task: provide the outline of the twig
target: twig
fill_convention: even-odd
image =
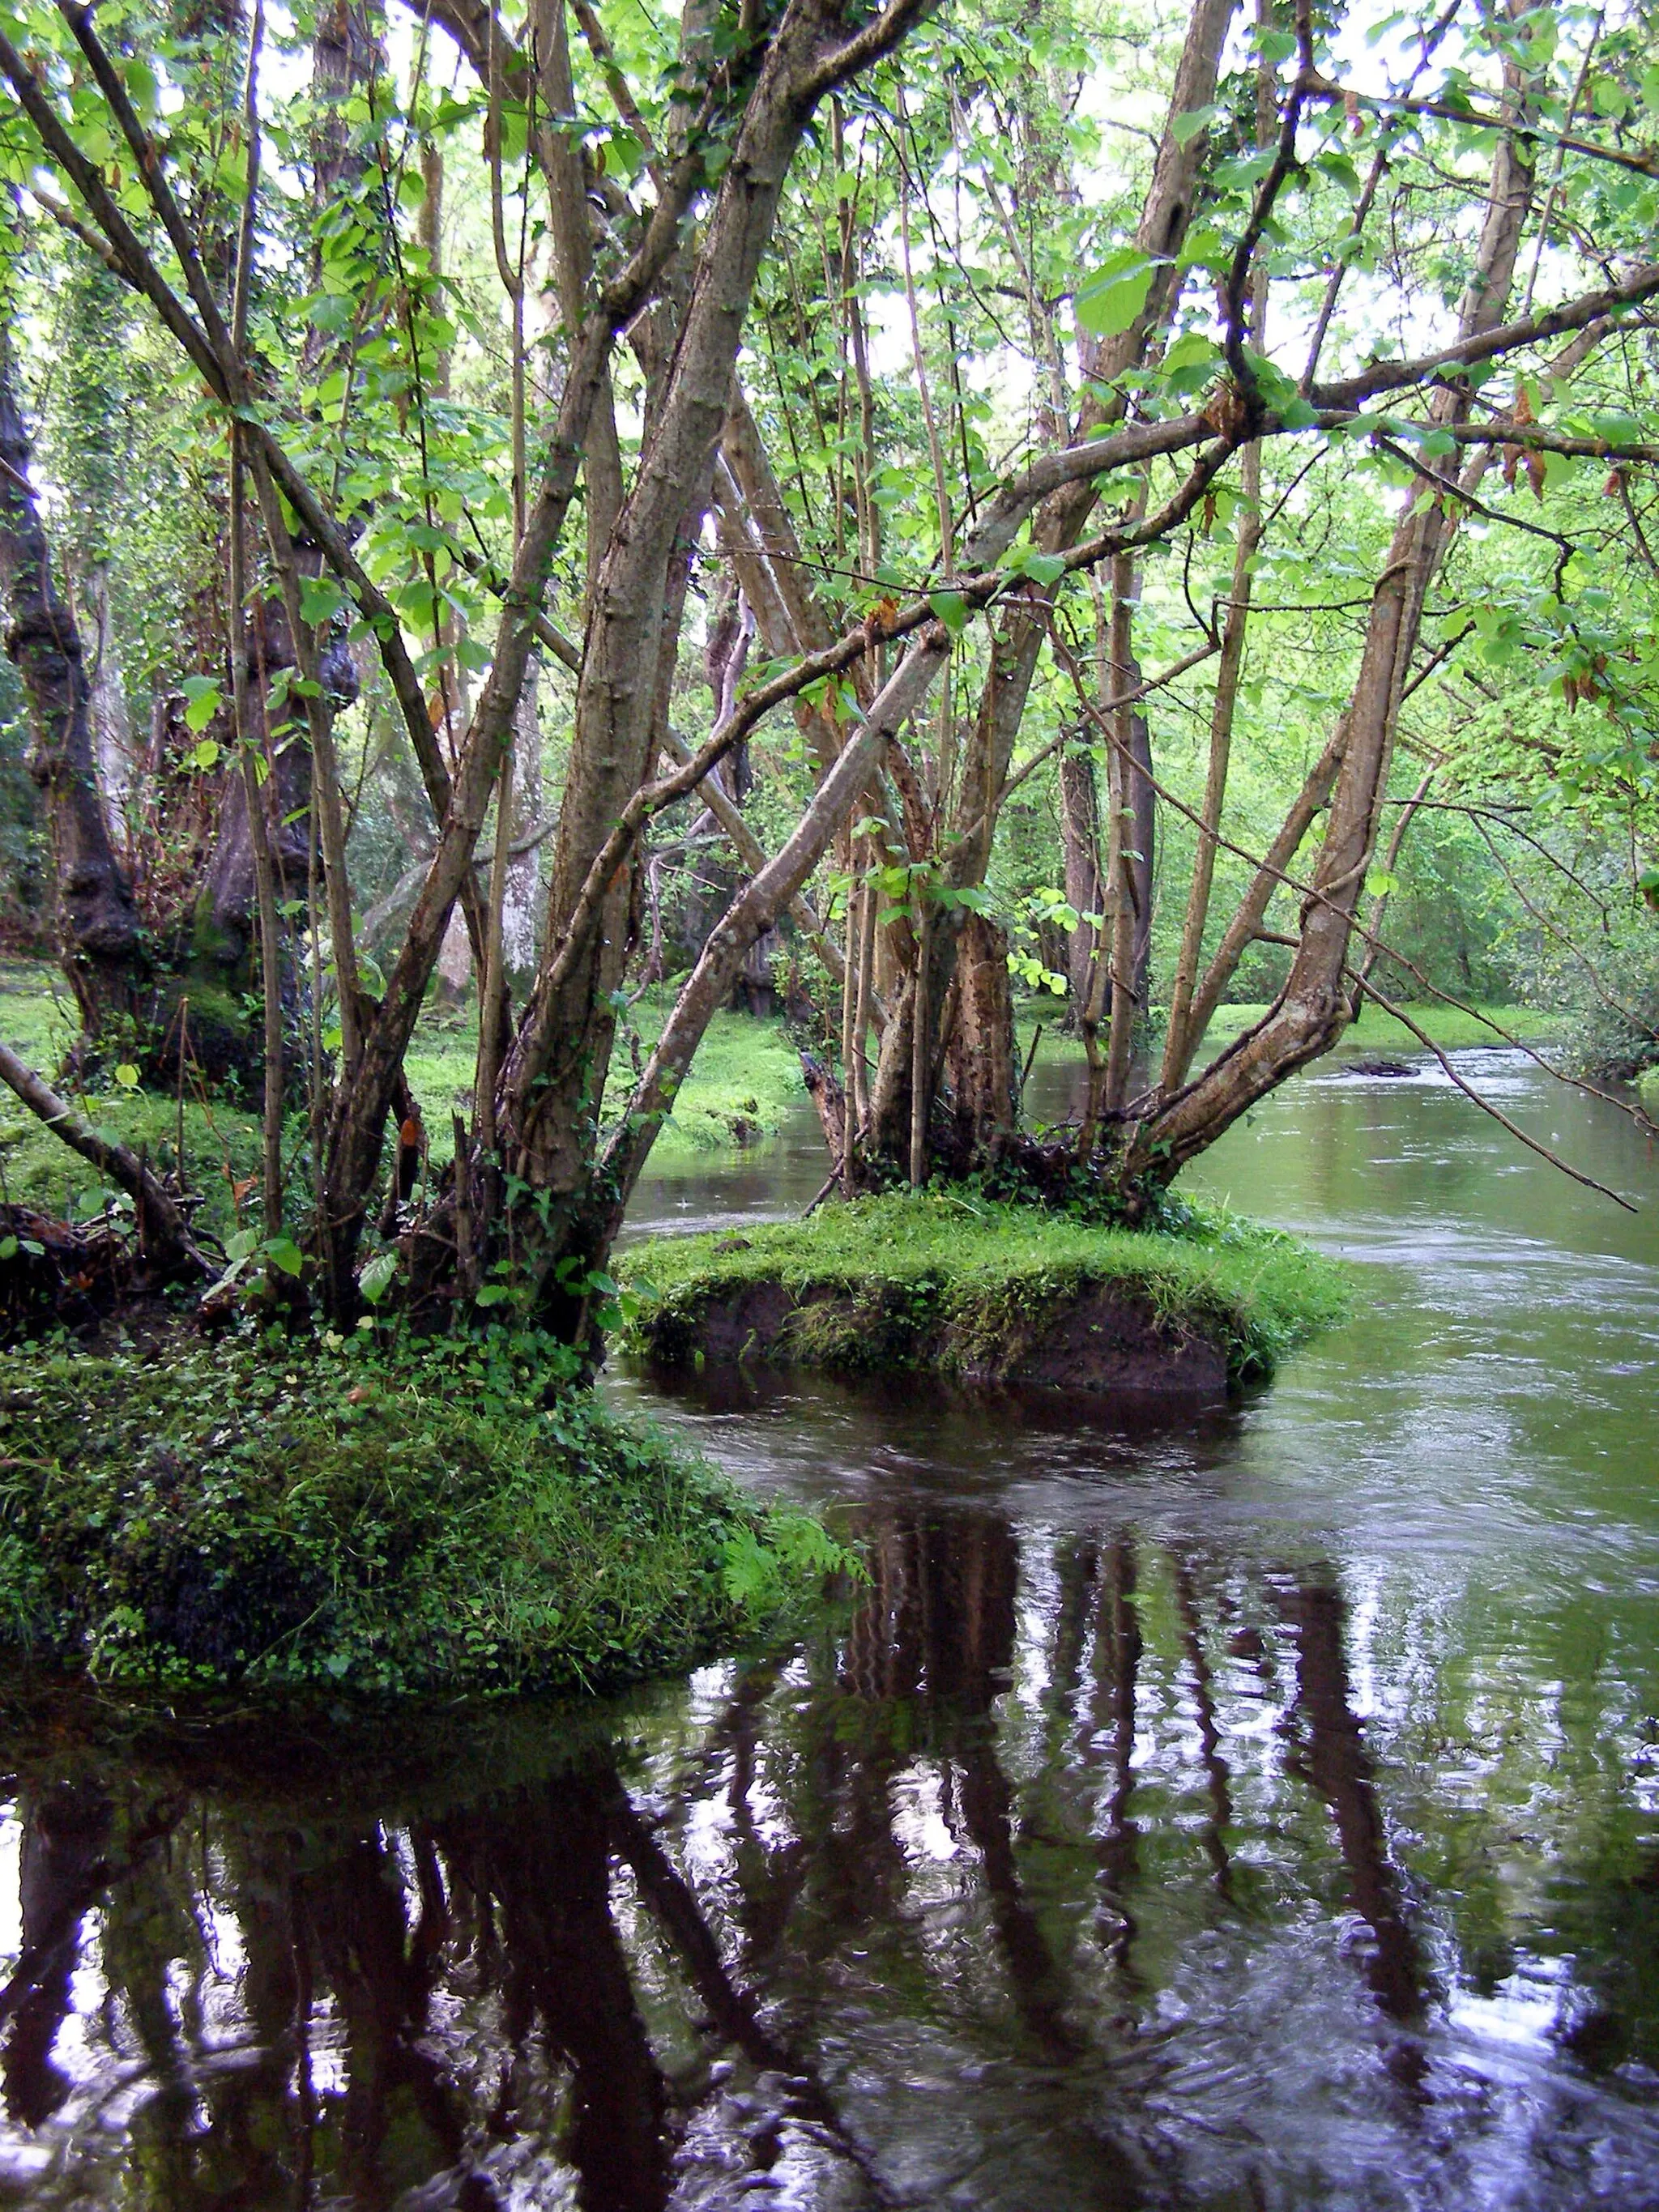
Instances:
[[[808,1220],[821,1203],[837,1188],[845,1165],[845,1154],[836,1161],[830,1175],[800,1216],[802,1221]]]
[[[1453,1066],[1448,1055],[1431,1037],[1361,974],[1349,967],[1345,972],[1359,990],[1410,1033],[1432,1054],[1455,1086],[1524,1146],[1576,1182],[1610,1199],[1625,1210],[1636,1214],[1640,1209],[1632,1201],[1591,1176],[1571,1166],[1543,1142],[1528,1134],[1490,1101],[1479,1093]]]

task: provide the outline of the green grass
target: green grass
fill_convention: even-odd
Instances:
[[[813,1521],[764,1507],[647,1426],[619,1419],[580,1390],[549,1396],[537,1340],[506,1335],[383,1349],[368,1335],[265,1340],[249,1334],[105,1359],[42,1351],[9,1354],[0,1397],[0,1644],[85,1668],[99,1680],[391,1691],[610,1688],[752,1637],[845,1559]]]
[[[831,1364],[905,1364],[905,1347],[950,1334],[958,1342],[994,1351],[998,1336],[1085,1291],[1109,1288],[1150,1307],[1161,1320],[1224,1343],[1235,1376],[1268,1376],[1284,1353],[1342,1316],[1347,1294],[1343,1270],[1296,1239],[1218,1210],[1183,1209],[1176,1232],[1102,1229],[1052,1212],[933,1189],[825,1207],[806,1222],[746,1226],[743,1240],[711,1235],[663,1239],[629,1249],[613,1263],[643,1303],[625,1340],[644,1350],[664,1327],[692,1322],[708,1300],[756,1284],[780,1282],[793,1292],[850,1293],[862,1306],[869,1325],[848,1330]]]
[[[653,1159],[695,1157],[755,1141],[777,1132],[792,1108],[805,1096],[798,1054],[778,1023],[725,1011],[712,1019],[673,1113],[654,1141]],[[434,1157],[444,1160],[451,1155],[451,1109],[471,1114],[475,1017],[470,1006],[452,1011],[428,1010],[405,1061],[409,1079],[422,1108]],[[606,1112],[620,1113],[633,1081],[628,1030],[637,1034],[641,1061],[648,1057],[672,1001],[670,993],[654,990],[629,1012],[613,1059],[606,1093]]]
[[[1437,1003],[1407,1007],[1411,1018],[1443,1050],[1502,1045],[1504,1041],[1491,1023],[1528,1043],[1542,1043],[1560,1034],[1560,1018],[1548,1012],[1519,1006],[1491,1006],[1470,1013]],[[1369,1001],[1337,1048],[1343,1052],[1377,1052],[1406,1056],[1422,1054],[1423,1047],[1404,1025]],[[1039,1058],[1084,1059],[1081,1039],[1060,1034],[1055,1026],[1064,1009],[1055,999],[1052,1012],[1042,1001],[1028,1001],[1021,1011],[1018,1025],[1022,1054],[1028,1052],[1036,1023],[1045,1024]],[[1262,1018],[1268,1010],[1265,1004],[1220,1006],[1206,1033],[1206,1045],[1212,1051]]]
[[[690,1161],[775,1133],[804,1093],[798,1054],[778,1024],[723,1012],[711,1024],[672,1115],[656,1139],[652,1158],[660,1164]],[[109,1194],[98,1176],[0,1086],[0,1195],[58,1217],[85,1218],[102,1212]],[[232,1185],[259,1175],[260,1146],[258,1105],[186,1097],[182,1135],[187,1186],[204,1199],[198,1219],[222,1238],[238,1225]],[[434,1004],[422,1018],[406,1063],[410,1085],[421,1104],[434,1163],[445,1163],[453,1153],[452,1111],[471,1112],[476,1017],[471,1008],[443,1009]],[[77,1031],[74,1003],[56,969],[43,963],[0,963],[0,1036],[52,1080]],[[177,1102],[163,1093],[128,1093],[106,1079],[75,1102],[94,1127],[108,1129],[161,1167],[171,1169],[178,1138]],[[659,991],[632,1011],[642,1054],[648,1054],[672,1000]],[[615,1056],[607,1103],[619,1111],[632,1071],[625,1039]],[[302,1117],[291,1119],[284,1150],[292,1158],[306,1140]]]

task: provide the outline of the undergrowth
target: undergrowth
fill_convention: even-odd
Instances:
[[[1343,1269],[1297,1239],[1219,1209],[1173,1202],[1157,1231],[1101,1227],[1038,1206],[1003,1204],[947,1187],[828,1206],[805,1222],[757,1225],[744,1234],[661,1239],[621,1253],[613,1263],[640,1302],[623,1339],[635,1351],[662,1345],[670,1331],[690,1331],[708,1301],[757,1284],[780,1283],[793,1293],[845,1293],[854,1309],[803,1314],[795,1329],[801,1352],[814,1363],[855,1368],[908,1364],[928,1340],[947,1331],[964,1364],[994,1357],[999,1345],[1085,1291],[1109,1288],[1142,1303],[1171,1328],[1192,1328],[1224,1344],[1236,1378],[1268,1376],[1283,1354],[1343,1316],[1348,1292]]]
[[[376,1692],[611,1688],[756,1634],[847,1559],[814,1521],[761,1504],[649,1426],[615,1417],[586,1391],[547,1392],[545,1347],[533,1334],[499,1331],[418,1346],[394,1335],[270,1340],[254,1333],[99,1359],[46,1348],[11,1356],[0,1397],[0,1641],[110,1680],[352,1688]]]
[[[653,1144],[653,1168],[670,1170],[774,1135],[805,1095],[798,1054],[780,1024],[726,1011],[714,1017],[670,1117]],[[199,1200],[197,1221],[220,1241],[258,1220],[261,1141],[258,1098],[229,1097],[188,1082],[181,1115],[185,1188]],[[0,1085],[0,1199],[24,1202],[52,1217],[83,1222],[131,1207],[92,1168]],[[471,1117],[477,1016],[471,1006],[443,1007],[434,1000],[423,1014],[404,1064],[408,1080],[422,1108],[434,1170],[442,1168],[453,1154],[452,1114],[457,1108]],[[0,1036],[53,1082],[76,1036],[73,1003],[56,971],[44,963],[0,963]],[[167,1175],[177,1166],[180,1122],[177,1098],[170,1091],[126,1089],[109,1068],[72,1101],[91,1126],[107,1132]],[[665,1018],[668,998],[658,992],[631,1011],[614,1055],[606,1109],[619,1111],[632,1079],[629,1026],[647,1055]],[[302,1182],[307,1139],[305,1115],[290,1115],[283,1152]]]

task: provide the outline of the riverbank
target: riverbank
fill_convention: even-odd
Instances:
[[[658,1167],[685,1167],[758,1144],[778,1132],[805,1100],[799,1051],[781,1022],[726,1011],[714,1017],[652,1155]],[[201,1195],[200,1224],[222,1240],[239,1227],[237,1186],[258,1185],[260,1158],[259,1103],[185,1086],[185,1097],[128,1089],[108,1078],[79,1103],[89,1120],[170,1171],[181,1139],[186,1188]],[[0,1087],[0,1194],[55,1218],[83,1219],[103,1212],[110,1197],[97,1175]],[[453,1148],[452,1111],[471,1112],[477,1015],[469,1006],[445,1006],[434,1000],[422,1017],[405,1065],[411,1089],[421,1106],[434,1170],[447,1164]],[[41,1072],[54,1074],[74,1037],[74,1006],[57,969],[44,962],[0,963],[0,1036]],[[672,1001],[671,988],[658,986],[627,1012],[614,1056],[606,1110],[620,1112],[636,1048],[647,1056]],[[1039,1064],[1084,1060],[1082,1042],[1054,1026],[1062,1009],[1031,1000],[1020,1013],[1019,1043],[1023,1060],[1042,1022]],[[1427,1034],[1446,1050],[1503,1042],[1481,1017],[1443,1006],[1410,1010]],[[1408,1030],[1370,1005],[1345,1037],[1342,1050],[1412,1058],[1423,1049]],[[1486,1010],[1503,1028],[1536,1043],[1552,1034],[1553,1017],[1534,1009],[1498,1006]],[[1266,1012],[1262,1006],[1223,1006],[1208,1031],[1212,1042],[1225,1042]],[[286,1151],[296,1157],[305,1140],[301,1117],[295,1116]]]
[[[0,1646],[108,1681],[384,1692],[611,1689],[755,1638],[842,1559],[813,1520],[762,1505],[653,1428],[617,1418],[583,1390],[549,1395],[535,1339],[501,1333],[418,1346],[334,1336],[270,1343],[252,1332],[101,1358],[46,1352],[10,1353],[0,1395]]]
[[[170,1172],[181,1139],[186,1187],[203,1197],[198,1222],[222,1240],[239,1226],[235,1187],[258,1180],[261,1154],[260,1103],[186,1082],[183,1094],[123,1088],[112,1073],[78,1102],[88,1120]],[[672,1115],[654,1142],[655,1155],[672,1164],[747,1146],[774,1134],[805,1095],[798,1054],[781,1024],[727,1011],[714,1017]],[[4,1088],[0,1086],[0,1194],[57,1218],[83,1219],[102,1213],[110,1196],[94,1170],[70,1151]],[[421,1106],[434,1169],[446,1165],[453,1152],[452,1112],[471,1113],[477,1016],[470,1006],[446,1007],[434,1001],[422,1017],[405,1065],[410,1087]],[[46,962],[0,963],[0,1036],[39,1071],[54,1079],[76,1036],[73,1003],[59,972]],[[615,1056],[607,1104],[617,1112],[631,1072],[629,1033],[647,1055],[665,1018],[669,996],[658,991],[631,1009]],[[302,1116],[293,1116],[284,1152],[295,1156],[305,1141]]]
[[[1216,1392],[1232,1382],[1267,1377],[1283,1354],[1340,1317],[1346,1301],[1342,1270],[1295,1239],[1220,1211],[1191,1211],[1176,1232],[1107,1230],[1031,1207],[999,1205],[943,1189],[829,1206],[805,1222],[757,1225],[744,1234],[665,1238],[627,1249],[615,1263],[640,1301],[623,1332],[626,1349],[669,1366],[749,1360],[850,1373],[928,1370],[977,1382],[1030,1384],[1085,1391]]]
[[[1407,1007],[1413,1022],[1443,1051],[1504,1046],[1507,1035],[1532,1045],[1543,1045],[1561,1034],[1560,1016],[1549,1011],[1516,1006],[1480,1006],[1469,1011],[1436,1003]],[[1405,1059],[1424,1056],[1425,1046],[1406,1025],[1368,1000],[1335,1049],[1340,1054],[1378,1054]],[[1039,1022],[1044,1031],[1038,1048],[1041,1058],[1083,1062],[1085,1057],[1082,1039],[1057,1027],[1064,1014],[1063,1001],[1031,1000],[1024,1006],[1018,1026],[1022,1060],[1029,1054]],[[1206,1047],[1212,1051],[1260,1022],[1270,1012],[1267,1003],[1228,1005],[1218,1007],[1205,1034]]]

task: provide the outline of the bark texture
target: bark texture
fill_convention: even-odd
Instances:
[[[143,968],[141,933],[130,883],[113,848],[99,784],[91,691],[80,632],[53,577],[51,550],[28,477],[30,453],[9,331],[0,327],[0,588],[8,617],[4,647],[18,669],[28,705],[31,730],[30,770],[46,804],[52,853],[59,952],[81,1012],[84,1039],[94,1040],[109,1016],[134,1013]]]

